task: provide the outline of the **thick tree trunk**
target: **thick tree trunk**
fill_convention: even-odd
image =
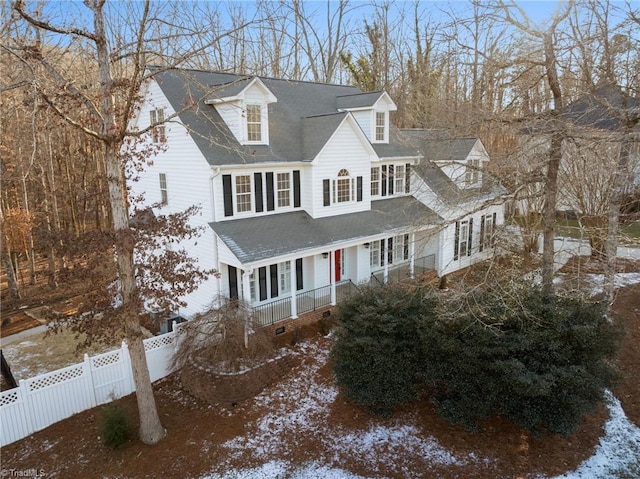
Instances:
[[[110,59],[105,30],[103,3],[96,1],[90,5],[94,13],[95,38],[99,71],[101,99],[102,134],[105,138],[104,145],[106,171],[113,226],[116,237],[116,252],[122,300],[120,319],[125,322],[126,337],[129,345],[140,420],[139,439],[146,444],[155,444],[165,436],[166,432],[162,425],[158,414],[149,374],[138,315],[142,307],[136,283],[134,257],[135,244],[129,224],[128,206],[124,173],[118,150],[121,144],[121,138],[117,136],[119,131],[115,116],[114,100],[112,96],[113,84],[110,67]]]

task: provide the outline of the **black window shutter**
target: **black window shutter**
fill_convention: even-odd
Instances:
[[[387,165],[382,165],[381,170],[382,171],[381,178],[381,196],[386,196],[387,194]]]
[[[494,211],[493,216],[492,229],[490,233],[490,243],[491,247],[493,247],[495,243],[495,231],[496,225],[497,213],[495,212]]]
[[[363,200],[363,177],[359,175],[356,179],[357,183],[357,191],[356,195],[357,197],[357,201],[359,202]]]
[[[387,260],[388,264],[393,264],[393,238],[388,238],[387,241]]]
[[[303,289],[304,288],[303,283],[303,262],[302,258],[298,258],[297,260],[296,258],[296,280],[297,288],[296,288],[298,291]]]
[[[388,191],[389,195],[393,195],[394,193],[394,166],[389,164],[388,169]]]
[[[300,170],[293,170],[293,191],[294,203],[294,207],[301,207],[300,179]]]
[[[277,264],[272,264],[274,265],[270,265],[270,280],[271,298],[279,297],[278,296],[278,268]]]
[[[266,267],[260,267],[258,271],[259,281],[259,297],[261,301],[266,300],[267,298],[267,294],[266,271]]]
[[[323,206],[329,206],[330,204],[330,181],[329,179],[325,179],[324,181],[323,179]]]
[[[406,234],[404,236],[404,244],[403,259],[405,260],[409,259],[409,236],[410,235]]]
[[[484,248],[484,243],[485,223],[485,215],[481,216],[480,230],[479,239],[479,252],[482,252]]]
[[[266,182],[267,204],[267,211],[272,211],[275,209],[274,198],[274,176],[273,172],[267,172],[265,176],[266,178]]]
[[[385,264],[386,252],[385,250],[387,245],[387,241],[383,239],[384,240],[380,240],[380,266],[384,266]]]
[[[472,242],[473,232],[473,218],[469,218],[469,232],[468,241],[467,256],[471,255]]]
[[[411,166],[408,162],[405,166],[405,193],[410,193],[410,188]]]
[[[229,284],[229,294],[230,298],[238,298],[237,268],[228,264]]]
[[[254,173],[255,197],[255,212],[264,212],[263,196],[262,173]]]
[[[223,188],[224,208],[224,216],[233,216],[233,195],[232,190],[231,175],[222,175]]]
[[[459,258],[459,243],[460,237],[459,239],[460,233],[460,223],[456,221],[455,226],[455,231],[454,252],[454,260],[458,260]]]

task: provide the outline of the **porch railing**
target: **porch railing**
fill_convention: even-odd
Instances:
[[[411,277],[410,271],[410,267],[408,263],[403,263],[399,265],[389,266],[387,282],[396,282],[405,280]],[[429,255],[414,260],[414,277],[415,277],[427,271],[435,269],[435,255]],[[378,285],[384,284],[384,271],[380,270],[371,274],[371,283]]]
[[[267,326],[291,317],[291,298],[290,296],[253,307],[253,312],[259,326]],[[313,311],[325,306],[331,304],[331,286],[327,285],[313,290],[301,292],[296,294],[296,307],[298,315]],[[336,283],[336,301],[338,302],[352,294],[357,290],[357,286],[350,280],[346,280]]]

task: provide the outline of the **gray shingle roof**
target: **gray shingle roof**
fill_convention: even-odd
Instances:
[[[411,142],[418,145],[423,154],[432,161],[462,161],[466,159],[478,140],[476,137],[457,138],[444,131],[440,130],[402,129],[401,132],[409,138]]]
[[[339,109],[344,109],[361,108],[372,107],[384,93],[382,90],[378,92],[374,92],[360,93],[340,96],[336,98],[336,107]]]
[[[332,134],[348,114],[344,112],[337,113],[308,117],[303,119],[303,132],[302,136],[303,148],[303,153],[300,159],[304,161],[312,161],[329,139]]]
[[[198,70],[173,69],[165,70],[156,69],[154,78],[188,130],[207,161],[213,166],[274,162],[289,162],[310,160],[312,154],[319,152],[319,139],[328,139],[339,124],[336,117],[319,120],[310,118],[338,114],[338,105],[371,106],[384,92],[360,93],[358,87],[258,77],[279,101],[268,105],[269,119],[269,145],[240,145],[213,106],[205,103],[214,99],[238,95],[254,77],[233,74]],[[415,156],[415,151],[396,143],[392,136],[391,145],[373,145],[377,153],[383,157]],[[312,134],[308,127],[313,124]]]
[[[640,98],[626,95],[618,88],[611,85],[604,85],[597,88],[591,93],[584,95],[567,106],[563,113],[563,117],[570,121],[574,125],[580,127],[611,131],[621,131],[624,127],[625,121],[636,121],[635,129],[640,131]]]
[[[423,227],[440,223],[441,218],[430,209],[411,197],[399,197],[390,199],[374,201],[369,211],[314,219],[303,211],[299,211],[220,222],[210,223],[212,229],[242,263],[250,263],[308,250],[326,247],[346,241],[370,237],[382,234],[390,234],[411,227]]]
[[[482,185],[477,188],[459,188],[433,161],[460,161],[465,160],[478,140],[478,138],[454,138],[447,132],[439,130],[402,129],[401,133],[405,135],[407,143],[413,145],[420,150],[425,158],[413,169],[425,182],[434,193],[451,205],[455,205],[485,198],[489,195],[498,196],[506,192],[486,170],[482,175]]]

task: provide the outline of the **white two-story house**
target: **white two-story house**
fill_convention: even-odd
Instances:
[[[219,271],[185,299],[188,306],[178,313],[187,318],[210,307],[219,297],[238,298],[252,304],[264,324],[297,316],[321,304],[336,304],[344,287],[371,281],[373,275],[385,282],[394,269],[403,267],[410,276],[432,268],[442,275],[488,257],[492,251],[491,233],[504,217],[495,189],[482,188],[482,164],[489,158],[477,139],[466,158],[431,162],[429,144],[419,131],[403,132],[392,127],[389,116],[397,107],[386,92],[361,93],[356,87],[276,79],[194,70],[158,71],[142,92],[143,102],[135,121],[140,130],[155,124],[147,139],[167,145],[130,186],[133,194],[144,193],[147,204],[160,204],[156,214],[183,210],[194,204],[201,208],[193,223],[207,228],[198,241],[186,246],[202,267]]]

